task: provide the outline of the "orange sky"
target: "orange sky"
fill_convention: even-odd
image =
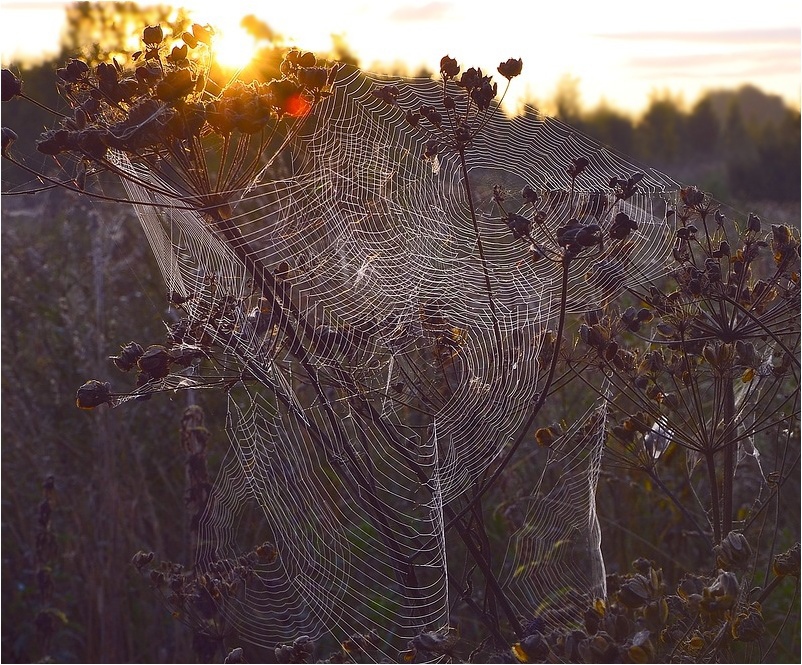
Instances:
[[[190,9],[196,21],[218,26],[235,49],[250,42],[237,25],[242,15],[253,13],[303,48],[325,50],[331,47],[331,33],[343,35],[365,68],[378,68],[389,63],[404,63],[413,72],[424,66],[436,71],[441,56],[448,54],[467,65],[494,71],[497,63],[510,57],[523,57],[525,74],[514,82],[513,94],[541,103],[551,98],[562,76],[577,78],[582,104],[592,107],[602,100],[616,109],[635,112],[644,108],[652,94],[669,90],[691,104],[703,91],[714,88],[735,88],[747,82],[779,95],[796,108],[800,103],[800,3],[764,0],[758,3],[678,0],[668,3],[621,0],[611,2],[576,0],[545,4],[534,0],[482,2],[435,0],[355,0],[283,2],[255,2],[251,0],[197,0],[180,4]],[[0,5],[3,65],[15,54],[35,55],[54,50],[61,28],[64,2],[4,2]]]

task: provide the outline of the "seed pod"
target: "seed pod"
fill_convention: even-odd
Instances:
[[[7,127],[2,127],[2,154],[5,156],[9,147],[17,140],[18,136],[13,130]]]
[[[630,609],[636,609],[644,606],[649,600],[651,595],[649,582],[644,576],[637,574],[624,582],[618,592],[618,600],[625,606]]]
[[[521,662],[545,662],[550,652],[550,648],[540,631],[523,638],[521,641],[513,645],[512,650],[516,658]]]
[[[181,36],[182,39],[187,46],[194,49],[197,45],[198,41],[194,35],[189,32],[183,32]]]
[[[328,75],[328,70],[322,67],[309,67],[298,70],[298,80],[301,85],[311,89],[319,90],[326,86]]]
[[[800,544],[796,543],[795,545],[785,552],[775,556],[772,566],[773,571],[778,577],[787,576],[791,576],[799,578],[800,574]]]
[[[278,557],[278,548],[271,542],[266,542],[256,548],[255,552],[259,558],[269,564],[274,562]]]
[[[720,543],[713,548],[718,567],[727,570],[734,568],[745,566],[750,560],[752,553],[751,547],[743,534],[732,530]]]
[[[598,631],[604,614],[591,607],[590,607],[585,610],[584,619],[585,630],[590,635],[595,635]]]
[[[110,356],[109,358],[119,370],[126,372],[130,371],[135,365],[144,352],[142,346],[134,341],[132,341],[121,347],[121,353],[117,356]]]
[[[0,82],[0,87],[2,90],[2,101],[5,102],[10,100],[22,93],[22,81],[8,69],[2,69],[2,79]]]
[[[580,157],[571,160],[572,162],[570,166],[568,167],[567,172],[570,176],[574,178],[581,174],[589,164],[589,160],[584,157]]]
[[[537,444],[541,447],[549,448],[561,434],[560,429],[558,425],[552,425],[550,426],[537,429],[535,433],[535,437]]]
[[[665,598],[659,598],[661,599],[649,603],[644,611],[644,617],[650,626],[656,629],[660,629],[666,624],[669,614],[669,609],[668,604]]]
[[[193,24],[191,28],[193,35],[198,42],[201,42],[207,45],[211,45],[211,39],[214,33],[212,29],[208,26],[205,27],[198,24]]]
[[[442,124],[442,115],[435,109],[431,106],[424,105],[420,107],[419,112],[423,117],[427,119],[430,123],[436,127],[440,127]]]
[[[680,189],[680,195],[683,203],[688,207],[693,207],[702,204],[704,200],[704,194],[695,186],[690,186]]]
[[[762,616],[761,607],[758,602],[753,602],[746,612],[739,613],[733,622],[731,631],[734,639],[746,642],[755,641],[759,639],[765,632],[765,624]]]
[[[460,67],[456,59],[450,57],[447,55],[442,57],[440,63],[440,73],[445,78],[455,78],[459,73]]]
[[[654,662],[655,650],[650,638],[651,634],[649,630],[642,630],[635,634],[632,639],[632,644],[628,650],[627,654],[632,662],[639,663],[645,663]]]
[[[154,26],[148,26],[144,29],[142,38],[144,43],[148,46],[158,46],[163,41],[164,37],[163,31],[160,25],[156,25]]]
[[[170,360],[169,354],[164,346],[158,345],[151,345],[138,360],[137,365],[142,372],[151,378],[162,378],[167,376]]]
[[[153,560],[154,556],[154,552],[147,552],[140,550],[133,556],[132,560],[132,564],[141,572],[142,568],[147,565]]]
[[[111,401],[111,389],[109,383],[96,380],[89,380],[79,388],[76,394],[76,405],[82,409],[92,409],[100,405]]]
[[[519,75],[522,70],[522,59],[513,59],[511,58],[499,64],[497,71],[503,76],[509,80]],[[579,158],[584,159],[586,163],[588,161],[584,158]],[[579,160],[574,160],[575,162]]]
[[[310,52],[304,52],[298,57],[298,61],[297,63],[299,67],[306,68],[314,67],[317,61],[314,53]]]
[[[236,647],[230,651],[224,660],[224,664],[232,664],[245,663],[243,647]]]
[[[521,195],[525,202],[532,204],[536,204],[539,199],[539,196],[535,190],[530,186],[526,184],[521,191]]]
[[[700,607],[702,610],[712,614],[717,614],[730,609],[734,606],[738,596],[739,588],[737,577],[731,572],[725,571],[721,571],[715,580],[712,585],[708,586],[703,589]]]
[[[703,581],[699,576],[686,575],[682,579],[677,587],[677,591],[679,596],[684,599],[687,599],[690,595],[697,594],[701,595],[704,585]]]

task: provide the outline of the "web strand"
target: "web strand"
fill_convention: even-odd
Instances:
[[[425,136],[406,123],[400,109],[383,104],[371,91],[389,80],[346,68],[330,96],[307,121],[282,158],[247,187],[227,223],[237,228],[251,265],[221,237],[221,225],[196,212],[135,206],[168,288],[181,296],[186,317],[227,355],[217,371],[237,384],[229,390],[227,428],[232,446],[202,525],[197,566],[237,557],[242,544],[237,527],[246,503],[263,516],[265,537],[278,547],[277,561],[259,568],[241,604],[228,608],[243,637],[270,646],[301,634],[346,636],[381,631],[383,653],[390,658],[419,632],[449,624],[450,535],[444,532],[443,510],[474,489],[519,431],[544,380],[543,341],[565,296],[569,312],[578,313],[598,307],[630,284],[641,284],[664,273],[673,240],[665,213],[679,186],[655,171],[645,171],[636,195],[616,201],[608,181],[644,171],[571,129],[531,110],[513,120],[496,111],[464,155],[486,261],[481,265],[458,155],[443,153],[435,162],[421,158]],[[521,616],[531,616],[549,588],[558,585],[587,600],[604,593],[604,577],[594,505],[600,438],[595,424],[604,417],[598,409],[589,415],[589,433],[565,438],[559,462],[570,477],[532,507],[515,537],[506,581]],[[560,264],[533,259],[531,243],[514,238],[493,199],[500,188],[507,210],[521,215],[546,214],[532,241],[543,240],[572,219],[609,228],[616,213],[625,212],[638,226],[625,243],[607,242],[600,250],[574,262],[568,294],[560,293]],[[558,518],[562,525],[591,525],[583,537],[592,566],[574,550],[553,557],[532,539]],[[393,79],[405,107],[439,103],[443,88],[434,81]],[[159,188],[127,182],[129,198],[163,203],[167,184],[140,170],[136,174]],[[572,180],[565,167],[579,155],[590,161],[585,173]],[[525,185],[540,193],[536,210],[521,197]],[[140,169],[120,158],[120,169]],[[273,294],[263,292],[259,284],[272,284]],[[270,273],[253,275],[253,264]]]

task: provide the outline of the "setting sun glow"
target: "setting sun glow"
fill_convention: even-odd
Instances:
[[[255,56],[257,48],[256,41],[236,22],[230,22],[230,25],[221,24],[215,25],[215,32],[213,40],[213,53],[215,59],[222,68],[234,70],[243,68],[248,65]]]
[[[504,18],[504,30],[490,29],[487,18],[497,10],[477,11],[453,0],[433,1],[390,0],[380,3],[361,0],[340,0],[336,3],[312,0],[299,12],[298,3],[255,3],[249,0],[190,0],[168,3],[186,10],[192,21],[215,29],[214,52],[218,62],[232,75],[248,65],[262,45],[239,24],[246,14],[266,23],[281,38],[276,44],[324,54],[332,49],[333,35],[342,41],[364,69],[380,72],[436,72],[441,56],[448,54],[467,66],[477,66],[492,74],[500,60],[511,57],[524,59],[523,73],[506,100],[514,108],[514,96],[539,104],[553,97],[566,81],[575,81],[583,105],[603,104],[632,112],[642,110],[655,92],[670,90],[690,104],[703,91],[752,84],[767,92],[778,94],[798,109],[800,99],[800,41],[798,4],[781,0],[763,0],[760,12],[754,12],[748,3],[733,6],[723,13],[717,3],[700,3],[696,0],[674,0],[671,12],[651,11],[642,2],[637,12],[611,13],[606,3],[579,2],[583,11],[575,12],[576,3],[557,3],[538,26],[538,39],[532,39],[532,22],[523,18],[531,13],[530,3],[514,0],[499,3],[498,15]],[[65,16],[63,0],[26,0],[3,2],[0,30],[3,67],[16,57],[33,58],[56,54]]]

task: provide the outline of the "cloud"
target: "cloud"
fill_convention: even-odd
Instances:
[[[713,75],[723,77],[744,77],[798,74],[800,67],[800,50],[790,48],[765,50],[741,50],[727,53],[705,54],[691,54],[630,58],[626,64],[634,70],[641,70],[644,76],[669,76],[689,78],[705,78]]]
[[[639,41],[648,42],[663,41],[705,43],[707,44],[720,43],[747,45],[764,44],[769,43],[776,46],[780,44],[800,46],[800,30],[796,28],[766,28],[764,29],[745,29],[714,31],[649,31],[618,33],[597,33],[592,36],[599,38],[626,41]]]
[[[435,1],[419,6],[404,6],[400,7],[391,13],[390,18],[393,21],[411,22],[434,21],[445,19],[452,9],[452,4],[448,2],[439,2]]]

